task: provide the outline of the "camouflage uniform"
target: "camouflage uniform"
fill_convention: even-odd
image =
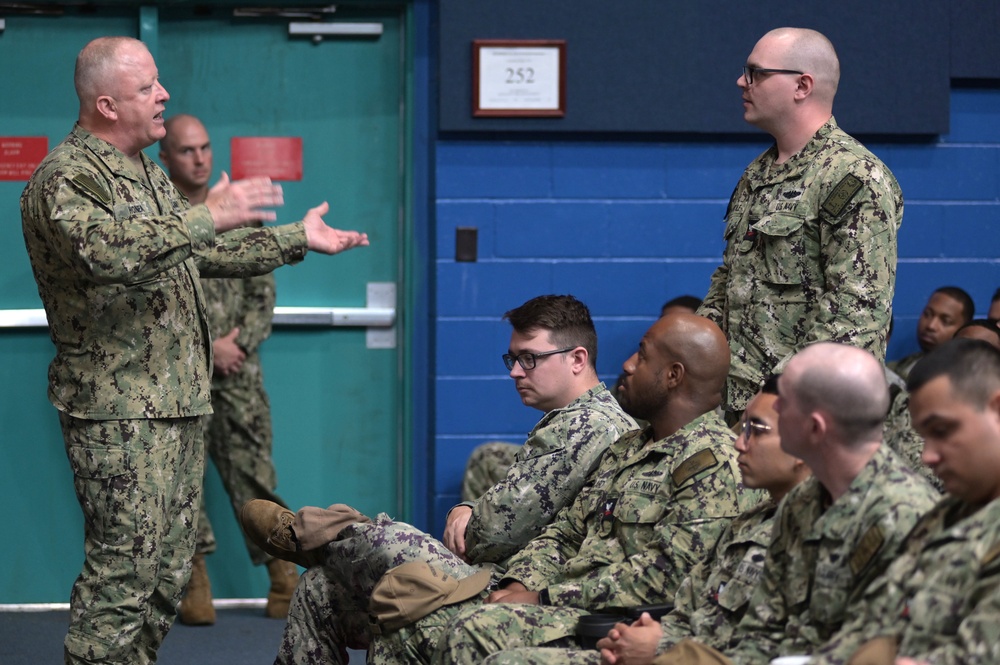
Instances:
[[[372,627],[369,622],[368,605],[374,586],[386,571],[408,561],[425,561],[458,578],[464,578],[483,569],[466,563],[437,540],[405,523],[395,522],[387,515],[379,514],[373,522],[354,524],[343,529],[336,539],[325,546],[324,565],[310,567],[301,577],[292,598],[287,624],[275,665],[347,665],[345,647],[364,648],[371,638]],[[400,662],[411,662],[405,657]]]
[[[657,652],[661,653],[682,639],[693,636],[713,646],[726,644],[748,608],[753,593],[762,576],[768,547],[770,543],[777,506],[772,500],[765,500],[749,511],[736,518],[721,538],[714,558],[699,564],[682,584],[674,598],[675,609],[660,620],[663,633]]]
[[[58,410],[84,521],[86,562],[72,592],[70,629],[65,642],[67,661],[98,660],[126,663],[150,663],[171,622],[186,579],[194,543],[194,509],[199,504],[204,450],[202,426],[197,417],[210,413],[211,344],[198,275],[254,275],[303,258],[308,248],[302,223],[271,229],[241,229],[216,239],[210,214],[205,206],[190,207],[158,166],[142,154],[143,173],[115,147],[78,127],[42,161],[20,198],[24,238],[57,353],[49,369],[49,398]]]
[[[503,480],[495,485],[478,500],[468,504],[474,509],[465,533],[467,560],[474,562],[502,562],[539,534],[563,507],[571,503],[599,462],[604,451],[622,435],[635,428],[635,422],[621,408],[604,385],[600,383],[565,407],[547,412],[534,427]]]
[[[219,473],[234,510],[238,514],[244,503],[255,497],[286,505],[275,492],[277,478],[272,456],[272,430],[269,398],[264,387],[258,348],[270,335],[275,301],[275,281],[272,274],[242,279],[202,279],[201,284],[205,297],[209,328],[214,339],[226,335],[235,327],[239,327],[238,343],[247,355],[239,371],[226,377],[216,372],[212,380],[212,405],[214,414],[205,418],[205,438],[207,450]],[[199,511],[196,553],[205,554],[216,551],[215,540],[204,500]],[[244,540],[254,565],[262,565],[272,558],[249,539]]]
[[[904,382],[914,367],[926,354],[922,351],[918,351],[903,358],[890,362],[886,364],[887,368],[895,372]]]
[[[851,606],[858,602],[869,583],[888,568],[904,539],[923,514],[933,506],[938,494],[883,444],[854,480],[845,494],[829,505],[830,496],[815,478],[810,478],[789,492],[779,508],[761,582],[754,593],[748,609],[725,651],[736,665],[764,665],[779,655],[809,654],[831,637],[850,615]]]
[[[943,493],[943,484],[930,467],[923,463],[921,458],[924,445],[923,438],[914,430],[908,406],[909,394],[906,390],[889,390],[893,397],[885,423],[884,430],[884,441],[895,452],[915,471],[931,484],[939,493]]]
[[[657,652],[661,653],[683,638],[694,636],[711,645],[726,644],[743,615],[762,573],[777,506],[773,501],[766,500],[733,520],[720,537],[713,557],[698,564],[681,584],[674,597],[675,609],[660,620],[663,633]],[[557,649],[546,646],[508,650],[492,655],[483,662],[492,665],[600,665],[600,654],[597,650]]]
[[[649,604],[672,594],[695,563],[705,558],[729,519],[740,513],[754,498],[742,488],[731,432],[714,412],[703,415],[661,441],[651,441],[652,429],[628,433],[608,449],[589,483],[547,529],[511,559],[504,579],[520,582],[541,594],[543,605],[462,603],[432,612],[433,627],[424,620],[375,640],[369,655],[372,662],[398,662],[407,644],[422,643],[424,649],[416,659],[425,663],[431,646],[436,644],[433,662],[479,663],[490,653],[513,647],[547,644],[573,647],[578,616],[604,607]],[[456,614],[444,631],[440,614]]]
[[[946,497],[914,529],[898,557],[884,575],[871,584],[865,592],[861,611],[831,640],[817,652],[816,665],[843,665],[863,642],[885,634],[900,640],[899,654],[938,665],[992,665],[1000,661],[1000,499],[978,508],[953,497]]]
[[[515,443],[492,441],[477,446],[469,456],[463,476],[461,496],[463,502],[472,502],[479,498],[494,485],[502,480],[513,463],[521,446]]]
[[[547,412],[533,429],[504,480],[473,505],[473,514],[466,533],[468,559],[474,563],[500,562],[541,532],[557,511],[571,501],[599,461],[603,452],[622,434],[633,429],[634,421],[624,412],[601,383],[564,407]],[[357,527],[326,547],[337,555],[328,555],[324,574],[311,569],[300,578],[293,598],[279,659],[282,663],[317,664],[344,645],[347,636],[356,642],[367,642],[369,634],[343,633],[344,614],[366,609],[371,589],[385,570],[410,560],[425,560],[461,578],[475,571],[435,539],[405,524],[391,521],[387,516],[379,516],[374,527]],[[343,562],[365,566],[360,585],[358,571]],[[371,576],[373,557],[382,563]]]
[[[877,358],[884,358],[894,288],[897,252],[897,232],[904,211],[901,190],[889,169],[852,137],[841,131],[832,117],[801,151],[782,164],[775,164],[777,152],[773,146],[748,166],[730,199],[724,232],[726,243],[722,264],[713,275],[709,291],[698,313],[718,323],[729,339],[732,355],[725,408],[732,412],[743,410],[766,376],[780,369],[797,350],[812,342],[823,340],[847,342],[871,351]]]

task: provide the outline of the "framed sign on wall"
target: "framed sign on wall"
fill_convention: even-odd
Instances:
[[[566,108],[566,40],[513,40],[479,39],[473,41],[473,117],[564,117]]]

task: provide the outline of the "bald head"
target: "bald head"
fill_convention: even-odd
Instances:
[[[772,66],[802,71],[813,76],[815,85],[812,95],[816,100],[831,107],[839,84],[840,72],[839,60],[832,44],[824,35],[814,30],[799,28],[784,27],[767,32],[759,43],[768,40],[774,49],[780,63]]]
[[[881,439],[881,431],[889,406],[889,394],[883,367],[871,353],[849,345],[825,342],[808,346],[793,357],[787,366],[781,380],[782,394],[786,388],[793,391],[803,411],[823,411],[830,415],[832,421],[839,430],[844,443],[863,443],[875,438]]]
[[[624,375],[619,385],[619,400],[626,412],[635,417],[651,421],[658,439],[668,435],[705,413],[717,407],[721,401],[721,393],[728,373],[730,353],[726,338],[718,327],[708,319],[686,312],[673,312],[658,319],[643,336],[638,349],[623,365]]]
[[[74,79],[75,88],[80,102],[81,114],[92,112],[98,97],[102,95],[117,96],[117,74],[123,58],[127,58],[134,51],[149,51],[142,42],[130,37],[114,36],[94,39],[85,46],[77,57]]]
[[[685,312],[673,312],[661,318],[650,331],[655,331],[657,342],[686,367],[686,390],[702,399],[713,399],[721,395],[730,368],[730,352],[727,340],[719,327],[708,318]]]

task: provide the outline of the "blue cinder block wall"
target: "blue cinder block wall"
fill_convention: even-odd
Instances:
[[[722,252],[722,221],[728,198],[746,164],[770,144],[762,133],[758,141],[717,141],[623,142],[614,138],[574,141],[437,140],[435,147],[436,284],[432,532],[440,535],[446,510],[457,502],[465,460],[474,446],[489,439],[522,441],[541,413],[522,405],[500,360],[509,340],[509,325],[500,319],[503,312],[541,293],[572,293],[589,305],[599,334],[598,371],[610,384],[665,300],[681,293],[703,296]],[[894,306],[896,325],[888,356],[894,359],[917,349],[914,325],[929,294],[935,287],[951,283],[965,288],[976,299],[978,315],[984,315],[1000,279],[1000,89],[954,89],[951,98],[951,132],[924,142],[885,143],[869,140],[865,143],[890,166],[900,181],[906,201]],[[472,264],[455,262],[455,227],[478,228],[478,260]]]

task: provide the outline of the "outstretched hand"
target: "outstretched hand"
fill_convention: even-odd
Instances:
[[[256,177],[238,181],[230,181],[227,173],[223,172],[219,180],[209,191],[205,203],[212,215],[216,232],[220,233],[256,221],[273,221],[276,217],[275,211],[266,209],[283,205],[283,193],[280,185],[274,185],[268,177]]]
[[[326,254],[336,254],[356,247],[369,245],[368,234],[355,231],[347,231],[336,229],[327,225],[323,217],[329,210],[328,202],[324,202],[318,206],[309,210],[304,219],[304,223],[308,246],[310,250]]]

